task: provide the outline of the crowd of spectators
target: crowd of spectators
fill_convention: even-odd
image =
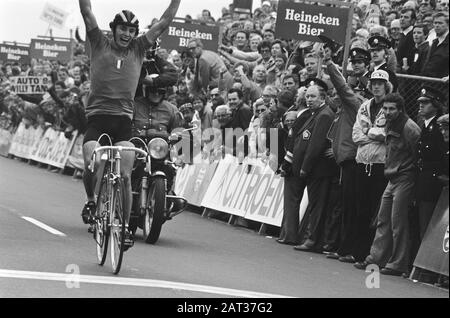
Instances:
[[[387,274],[408,273],[443,186],[448,186],[448,117],[438,118],[448,112],[448,96],[425,85],[419,99],[407,106],[398,92],[399,74],[433,77],[448,85],[449,65],[449,0],[380,0],[376,7],[368,0],[356,1],[352,24],[349,62],[343,63],[344,47],[327,38],[314,42],[275,38],[276,1],[264,1],[252,14],[242,13],[230,7],[222,9],[222,16],[216,19],[206,9],[195,19],[205,23],[220,23],[222,32],[222,41],[217,52],[205,50],[200,39],[190,39],[186,50],[167,52],[163,42],[156,52],[157,56],[170,64],[177,76],[176,85],[167,87],[166,99],[177,107],[186,127],[191,123],[199,123],[201,131],[214,127],[222,138],[211,142],[209,134],[201,140],[203,155],[215,157],[228,151],[231,155],[267,160],[274,171],[286,177],[287,201],[279,243],[296,245],[297,250],[327,253],[331,257],[361,267],[373,262],[387,269]],[[80,41],[72,62],[66,63],[33,60],[30,65],[2,62],[0,77],[0,128],[13,130],[22,121],[28,126],[52,126],[70,135],[75,130],[83,133],[85,126],[84,109],[89,88],[89,60]],[[387,202],[394,196],[392,175],[385,171],[393,165],[386,136],[386,118],[382,108],[386,98],[387,103],[395,104],[401,110],[415,108],[419,115],[407,126],[415,133],[416,143],[424,142],[424,134],[438,130],[440,143],[429,145],[437,153],[430,157],[423,154],[424,148],[408,150],[410,170],[417,169],[408,181],[413,184],[419,174],[419,187],[433,186],[433,195],[412,196],[401,204],[403,211],[393,211]],[[306,116],[312,116],[321,128],[324,140],[310,164],[307,171],[296,162],[296,142],[317,138],[314,127],[302,132],[300,122],[310,124]],[[53,80],[46,94],[34,96],[11,94],[9,78],[18,75],[48,75]],[[302,222],[286,213],[286,209],[297,211],[305,186],[313,200]],[[389,233],[386,224],[394,213],[401,214],[401,235]],[[421,215],[420,226],[403,216],[421,204],[425,207],[415,214]],[[248,130],[248,138],[235,138],[227,135],[226,128]],[[277,149],[272,149],[267,128],[278,131]],[[326,116],[314,116],[323,105],[327,107]],[[246,144],[243,154],[237,151],[237,144]],[[186,23],[196,23],[192,16],[186,16]],[[323,173],[314,175],[316,164]],[[383,219],[377,218],[381,203]],[[373,12],[379,10],[379,17],[373,20]],[[447,133],[446,138],[441,135],[439,126]],[[385,239],[391,243],[380,244]],[[384,256],[377,259],[374,254]]]

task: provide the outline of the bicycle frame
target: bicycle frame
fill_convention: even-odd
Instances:
[[[99,231],[95,235],[97,246],[97,256],[101,265],[103,265],[106,258],[108,244],[104,242],[111,238],[111,260],[114,274],[118,274],[120,270],[124,249],[123,242],[123,236],[125,232],[125,222],[123,208],[123,188],[121,182],[121,174],[120,170],[121,156],[121,151],[131,151],[139,153],[147,158],[147,168],[149,168],[149,154],[141,149],[133,147],[115,146],[104,146],[94,150],[89,167],[90,171],[93,173],[95,169],[97,156],[100,152],[101,156],[101,168],[108,162],[110,167],[107,171],[106,182],[103,186],[106,186],[106,211],[102,211],[102,215],[98,216],[98,211],[96,211],[96,231]],[[99,169],[102,173],[101,179],[97,183],[100,187],[105,175],[105,169]],[[97,235],[101,235],[102,242],[97,241]],[[99,190],[95,189],[99,197],[103,194]],[[116,209],[119,203],[118,215]],[[119,248],[117,255],[115,248]],[[116,198],[117,194],[122,197]],[[115,241],[120,239],[120,243]],[[105,219],[104,212],[107,214]],[[117,189],[117,182],[119,187]]]

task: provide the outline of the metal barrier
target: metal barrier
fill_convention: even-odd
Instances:
[[[443,93],[445,97],[445,101],[444,105],[445,107],[444,112],[448,113],[449,99],[449,84],[442,80],[443,79],[401,74],[397,74],[398,81],[399,85],[398,92],[405,98],[406,106],[406,110],[409,116],[414,120],[416,120],[418,115],[418,108],[419,106],[417,100],[419,98],[422,86],[425,85],[430,86],[437,89]]]

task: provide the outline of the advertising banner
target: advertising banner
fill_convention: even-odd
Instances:
[[[323,35],[343,45],[346,41],[346,36],[348,28],[350,8],[344,5],[336,7],[320,6],[316,4],[296,3],[288,1],[280,1],[278,5],[277,17],[275,30],[276,32],[276,38],[285,38],[299,40],[319,42],[317,36]],[[332,3],[339,4],[338,0]]]
[[[71,42],[65,41],[56,41],[40,39],[32,39],[30,47],[30,58],[49,60],[56,60],[61,62],[66,63],[70,62],[72,55],[72,46]]]
[[[16,62],[24,64],[29,64],[30,62],[30,50],[29,46],[14,45],[4,44],[0,44],[0,60],[4,62]]]
[[[7,157],[9,152],[10,147],[13,136],[8,130],[0,129],[0,156],[2,156]]]
[[[205,25],[190,23],[172,22],[166,31],[161,36],[161,47],[170,50],[176,50],[180,52],[184,51],[187,47],[190,38],[200,38],[204,46],[204,49],[216,52],[218,51],[219,35],[220,26]]]
[[[219,162],[210,164],[205,163],[203,164],[187,165],[182,169],[178,170],[174,190],[176,194],[183,197],[192,205],[200,207],[216,170],[218,163]]]
[[[67,166],[75,168],[80,170],[84,170],[83,146],[83,143],[84,135],[78,135],[75,140],[74,144],[71,151],[66,163]],[[73,135],[77,135],[77,131],[76,130],[73,134]]]
[[[50,24],[51,25],[61,29],[64,28],[65,23],[69,14],[69,13],[55,6],[48,3],[47,2],[41,14],[40,19]]]
[[[444,275],[449,276],[449,188],[447,185],[443,190],[435,209],[414,263],[414,266]]]
[[[32,153],[37,147],[42,137],[43,133],[43,129],[40,127],[36,128],[32,127],[26,128],[24,124],[20,122],[20,124],[13,137],[12,136],[11,144],[9,149],[9,153],[17,157],[26,159],[30,159]]]
[[[76,138],[74,134],[70,140],[66,138],[62,132],[58,132],[52,129],[53,128],[48,128],[41,140],[37,149],[36,153],[31,156],[30,159],[59,168],[63,169],[65,167],[67,159],[69,155]]]
[[[19,76],[10,78],[11,84],[11,91],[17,94],[45,94],[48,89],[47,85],[51,82],[50,78],[41,76]]]

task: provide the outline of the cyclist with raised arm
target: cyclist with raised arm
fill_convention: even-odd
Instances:
[[[82,212],[82,219],[85,224],[89,223],[96,210],[95,195],[94,191],[96,182],[95,174],[88,169],[93,151],[98,146],[97,141],[104,132],[110,136],[115,146],[134,146],[128,141],[132,136],[132,121],[134,106],[134,99],[146,51],[152,47],[157,39],[169,25],[175,16],[181,0],[171,0],[170,4],[158,22],[153,25],[145,35],[139,36],[139,22],[137,18],[132,12],[125,10],[118,13],[110,24],[114,39],[108,39],[99,28],[95,17],[92,11],[90,0],[79,0],[80,9],[86,26],[87,37],[91,48],[91,90],[86,104],[87,129],[84,140],[83,152],[85,167],[83,180],[87,196],[87,201]],[[132,201],[131,176],[135,154],[122,152],[121,173],[124,183],[124,215],[126,227],[128,226]],[[133,244],[133,240],[127,227],[125,238],[125,246],[129,249]]]

